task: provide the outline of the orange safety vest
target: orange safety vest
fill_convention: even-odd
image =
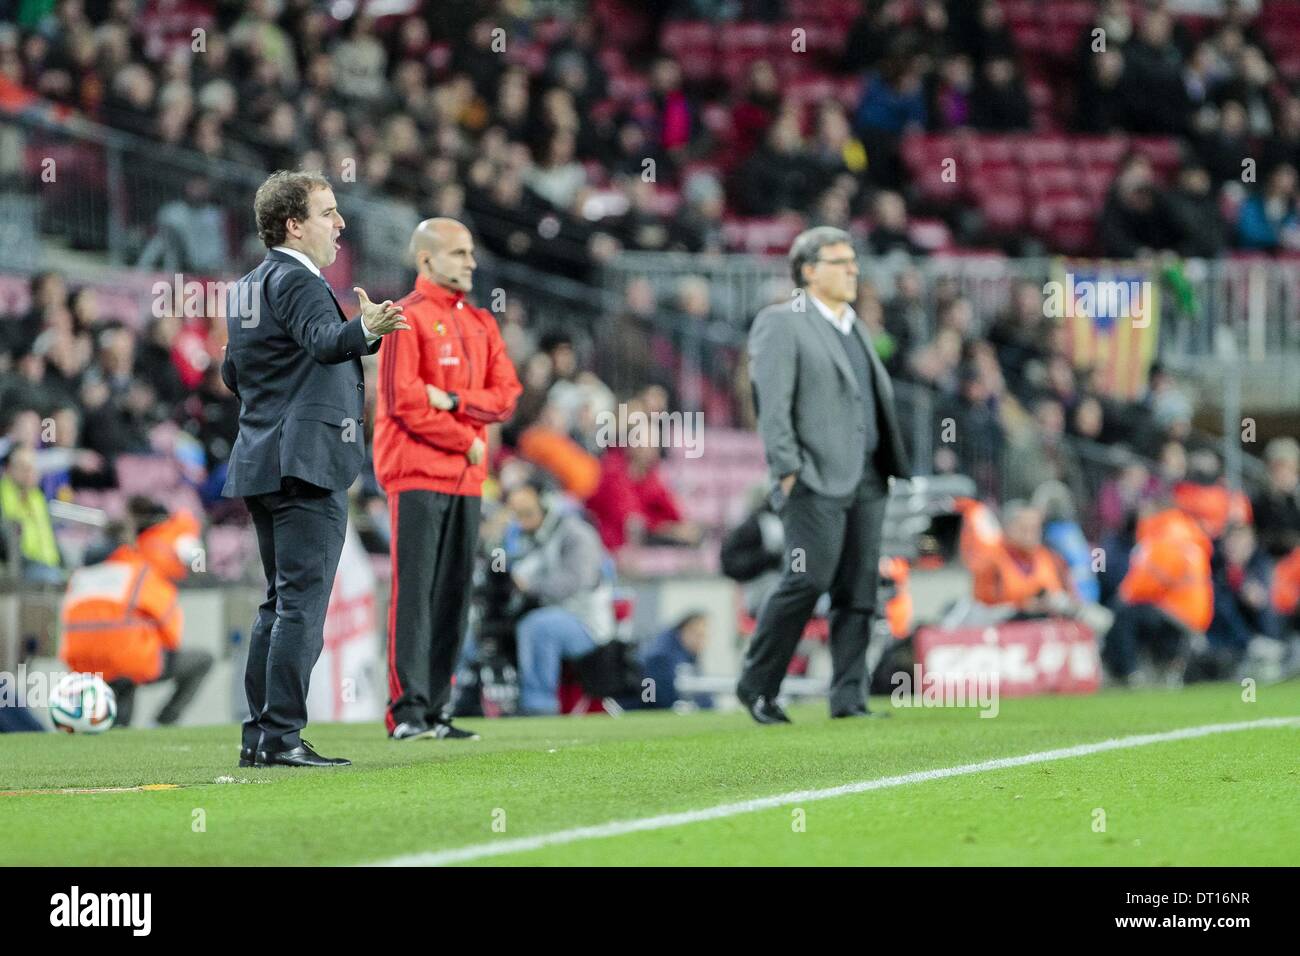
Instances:
[[[1186,514],[1199,519],[1211,538],[1216,540],[1221,537],[1229,524],[1250,524],[1253,520],[1253,513],[1249,498],[1239,491],[1231,492],[1223,485],[1202,485],[1194,482],[1184,481],[1175,485],[1172,493],[1175,505]]]
[[[1070,593],[1063,581],[1057,559],[1047,547],[1041,545],[1033,552],[1027,569],[1013,557],[1009,548],[1005,544],[972,570],[974,576],[973,589],[975,600],[988,605],[1010,604],[1023,610],[1030,600],[1044,592]]]
[[[1296,613],[1300,606],[1300,547],[1297,547],[1288,555],[1279,561],[1275,568],[1272,590],[1272,604],[1277,613],[1288,617]]]
[[[1212,543],[1194,520],[1175,508],[1158,513],[1140,521],[1137,530],[1137,544],[1132,553],[1129,569],[1119,588],[1120,599],[1130,604],[1152,604],[1196,632],[1207,630],[1213,616],[1213,594],[1210,563]]]
[[[138,536],[136,546],[139,552],[155,571],[171,581],[180,581],[188,575],[192,558],[200,544],[201,526],[195,517],[187,510],[182,510],[167,519],[142,531]]]
[[[125,678],[139,684],[157,680],[163,669],[162,651],[180,646],[183,622],[175,585],[152,567],[143,552],[126,544],[113,552],[105,562],[76,570],[69,581],[61,613],[63,635],[59,655],[73,670],[102,674],[105,680]]]

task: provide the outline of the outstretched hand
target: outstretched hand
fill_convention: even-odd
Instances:
[[[360,302],[361,316],[366,329],[373,335],[382,336],[397,330],[406,330],[411,327],[404,321],[402,307],[394,304],[390,299],[378,304],[372,302],[362,288],[354,287],[353,291],[357,294]]]

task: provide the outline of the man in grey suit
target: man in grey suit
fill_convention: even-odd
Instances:
[[[890,476],[905,480],[910,472],[895,411],[892,383],[850,304],[857,296],[858,265],[849,234],[833,227],[816,227],[796,237],[789,254],[796,290],[790,302],[768,306],[757,315],[749,336],[750,371],[761,434],[774,487],[772,497],[784,528],[786,556],[781,582],[761,608],[736,693],[755,721],[766,724],[790,722],[776,699],[798,641],[822,592],[831,592],[830,643],[833,671],[829,696],[831,717],[872,716],[866,705],[865,654],[876,604],[880,544]]]
[[[309,677],[322,649],[325,614],[346,532],[348,490],[364,461],[364,388],[361,356],[378,350],[381,336],[409,327],[391,301],[375,304],[358,288],[362,314],[349,322],[320,271],[334,262],[344,224],[328,180],[318,174],[280,171],[268,177],[253,200],[259,236],[269,251],[264,261],[230,289],[227,306],[228,345],[220,373],[240,402],[239,432],[231,452],[223,495],[243,497],[252,518],[267,583],[266,596],[252,625],[245,678],[250,715],[244,726],[239,766],[346,766],[347,759],[321,757],[302,739]]]

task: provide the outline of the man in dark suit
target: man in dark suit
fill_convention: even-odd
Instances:
[[[791,300],[764,308],[756,317],[749,336],[750,368],[761,436],[774,485],[772,499],[784,527],[785,558],[780,583],[761,608],[736,693],[756,721],[766,724],[790,722],[776,699],[798,641],[820,595],[830,591],[832,676],[828,702],[832,717],[871,716],[866,706],[865,654],[876,604],[881,535],[890,477],[905,479],[910,471],[895,411],[892,382],[850,304],[857,296],[858,265],[849,234],[837,229],[818,226],[799,235],[790,249],[790,259],[796,290]]]
[[[267,595],[252,626],[245,679],[250,715],[244,725],[239,765],[347,766],[348,760],[318,756],[299,735],[307,720],[306,698],[311,671],[323,647],[323,624],[347,525],[347,491],[362,467],[364,455],[364,389],[361,356],[378,350],[381,336],[408,327],[391,301],[375,304],[357,287],[362,314],[349,322],[320,271],[334,261],[344,223],[328,180],[316,173],[275,172],[257,191],[254,204],[259,235],[269,251],[263,262],[230,289],[227,305],[228,345],[221,372],[224,382],[240,400],[239,432],[231,453],[223,495],[243,497],[252,517],[267,582]]]

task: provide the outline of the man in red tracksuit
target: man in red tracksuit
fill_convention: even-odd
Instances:
[[[455,220],[434,217],[418,225],[409,248],[418,272],[414,291],[400,302],[411,329],[391,338],[381,353],[374,445],[375,474],[388,496],[391,525],[392,585],[388,624],[389,703],[385,721],[391,739],[472,738],[478,736],[452,726],[447,715],[453,670],[467,622],[474,555],[479,523],[481,486],[486,477],[486,424],[508,420],[522,390],[492,314],[465,301],[476,266],[470,232]]]

